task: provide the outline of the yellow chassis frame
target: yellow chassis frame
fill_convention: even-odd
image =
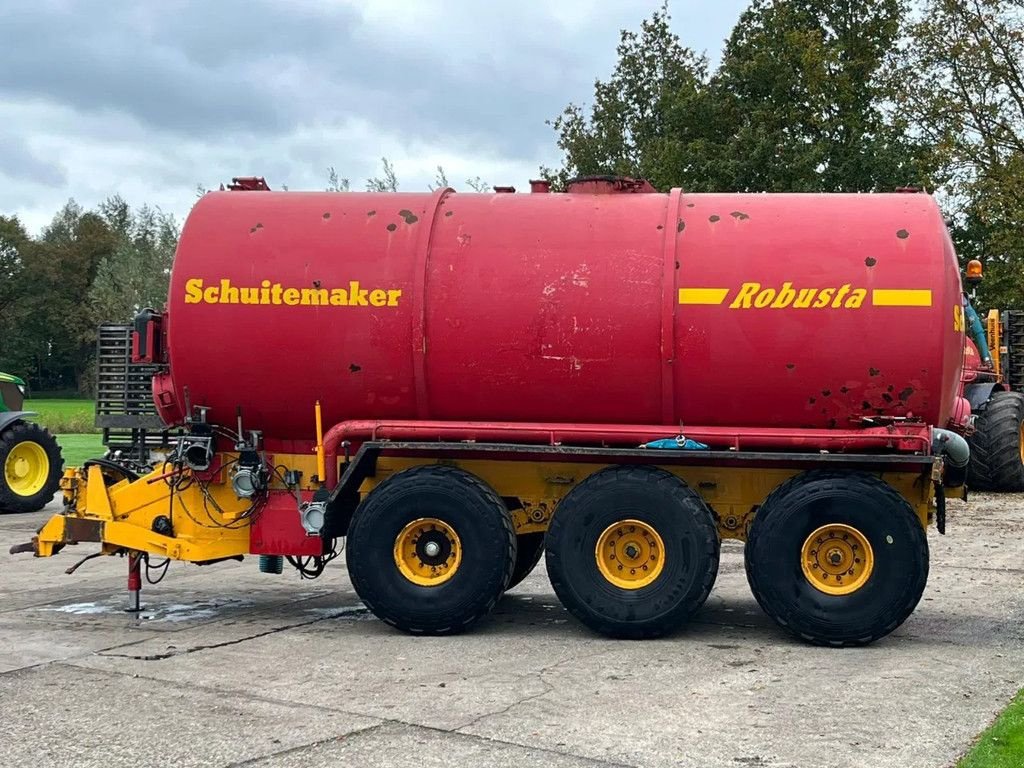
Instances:
[[[33,543],[38,556],[53,556],[64,544],[98,540],[104,553],[139,551],[183,561],[206,562],[249,554],[251,520],[243,515],[250,504],[236,498],[223,472],[204,483],[182,483],[185,487],[174,491],[162,469],[137,480],[111,483],[99,466],[68,470],[62,481],[66,511],[49,519]],[[360,484],[360,499],[389,477],[413,466],[437,463],[460,467],[487,482],[500,496],[519,500],[512,513],[517,535],[546,531],[557,504],[574,486],[611,463],[473,458],[440,460],[436,457],[401,458],[384,455],[377,458],[375,472]],[[756,510],[771,491],[803,469],[657,465],[678,476],[699,493],[714,511],[721,539],[744,540]],[[933,478],[921,471],[874,472],[908,501],[925,529],[932,514]],[[317,472],[318,456],[275,453],[274,463],[301,470],[307,479]],[[154,532],[154,521],[164,515],[173,521],[173,537]],[[234,456],[221,454],[226,464]],[[272,488],[284,490],[276,480]],[[307,482],[303,490],[314,490]]]

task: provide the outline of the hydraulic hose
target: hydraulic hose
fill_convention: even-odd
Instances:
[[[984,326],[969,299],[965,295],[964,308],[965,316],[970,336],[977,347],[982,360],[986,365],[991,366],[993,362]]]

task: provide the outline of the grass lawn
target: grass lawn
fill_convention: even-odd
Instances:
[[[95,404],[92,400],[76,399],[32,399],[25,402],[24,409],[38,413],[34,420],[56,434],[75,433],[92,433],[96,431],[94,424],[94,414]]]
[[[958,764],[958,768],[1019,768],[1024,765],[1024,690],[1022,690],[1010,705],[990,728],[981,735],[977,744]]]
[[[79,466],[87,459],[104,456],[105,449],[102,443],[102,435],[94,426],[94,401],[83,399],[60,399],[34,398],[25,402],[24,409],[39,414],[32,419],[56,435],[61,448],[66,467]]]
[[[101,434],[61,434],[56,437],[61,447],[66,468],[80,466],[86,459],[102,457],[105,452]]]

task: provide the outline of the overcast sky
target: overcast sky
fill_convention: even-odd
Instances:
[[[36,232],[70,196],[88,207],[116,192],[135,205],[154,204],[183,218],[194,201],[196,185],[214,187],[236,175],[264,175],[273,188],[323,189],[329,165],[362,190],[366,178],[380,172],[380,156],[392,159],[402,191],[424,190],[440,163],[456,189],[470,176],[523,189],[541,164],[558,164],[554,133],[545,123],[570,102],[590,102],[594,79],[611,73],[620,28],[636,29],[661,0],[209,0],[204,2],[117,0],[0,0],[0,213],[16,214]],[[687,45],[716,56],[747,0],[671,0],[674,29]]]

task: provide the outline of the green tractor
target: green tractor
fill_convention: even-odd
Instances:
[[[25,382],[10,374],[0,373],[0,482],[0,513],[29,512],[39,510],[49,503],[58,489],[63,467],[60,445],[49,431],[26,419],[35,413],[21,410],[24,402]]]

